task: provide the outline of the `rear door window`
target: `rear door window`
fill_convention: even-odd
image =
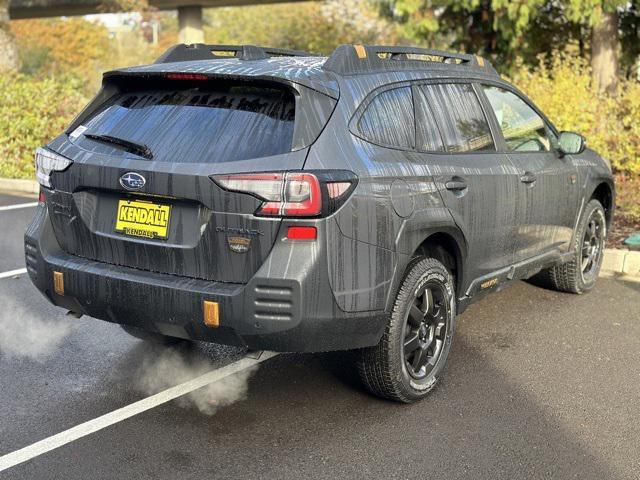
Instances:
[[[488,123],[472,85],[460,83],[454,84],[430,84],[418,85],[418,95],[423,96],[431,107],[431,111],[441,133],[446,152],[496,151],[496,149]]]
[[[358,129],[361,135],[367,140],[378,145],[409,149],[413,148],[415,144],[415,126],[412,93],[410,87],[402,87],[384,91],[377,95],[368,105],[358,122]]]
[[[153,155],[153,160],[180,163],[214,163],[235,161],[281,154],[291,151],[294,127],[295,107],[294,95],[289,91],[284,89],[245,86],[220,87],[135,91],[119,94],[82,126],[86,128],[75,140],[82,149],[116,155],[131,155],[121,148],[87,138],[86,135],[105,135],[147,146]]]
[[[423,90],[417,87],[414,91],[414,98],[416,114],[416,146],[417,150],[427,152],[441,152],[446,150],[435,118]]]

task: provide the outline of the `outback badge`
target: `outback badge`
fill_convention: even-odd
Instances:
[[[238,236],[228,236],[227,240],[230,250],[236,253],[245,253],[249,250],[251,239],[246,237]]]

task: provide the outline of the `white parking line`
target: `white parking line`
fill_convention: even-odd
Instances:
[[[23,268],[19,269],[3,272],[0,273],[0,279],[12,277],[14,276],[23,274],[27,272],[27,268]]]
[[[72,428],[0,457],[0,472],[17,465],[83,437],[182,396],[207,385],[218,381],[247,369],[276,356],[277,352],[263,352],[259,359],[245,357],[240,360],[168,389],[124,407],[78,425]]]
[[[27,203],[17,204],[2,206],[0,206],[0,211],[4,211],[17,209],[35,207],[38,205],[38,202],[29,202]]]

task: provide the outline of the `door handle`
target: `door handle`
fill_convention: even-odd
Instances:
[[[530,172],[525,172],[520,178],[520,182],[527,184],[533,184],[537,179],[536,175]]]
[[[467,186],[466,182],[459,180],[452,180],[445,183],[445,188],[452,191],[459,191],[463,190],[467,188]]]

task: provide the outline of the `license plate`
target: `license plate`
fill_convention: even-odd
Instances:
[[[171,210],[171,206],[153,203],[154,202],[135,200],[119,200],[118,204],[115,231],[127,235],[152,239],[166,239],[168,235],[168,229]]]

